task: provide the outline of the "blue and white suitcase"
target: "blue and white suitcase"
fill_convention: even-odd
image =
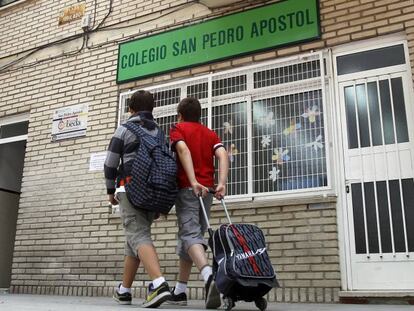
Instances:
[[[220,200],[224,209],[228,220],[228,224],[222,224],[214,233],[210,225],[204,206],[203,201],[200,196],[200,203],[207,223],[209,235],[209,245],[213,253],[213,271],[217,287],[219,291],[223,296],[224,305],[227,311],[231,310],[235,305],[236,301],[241,300],[249,302],[254,301],[257,307],[262,311],[266,310],[267,306],[267,301],[263,296],[267,294],[272,288],[279,286],[272,264],[268,255],[264,236],[262,231],[258,226],[250,224],[233,224],[230,218],[224,199]]]

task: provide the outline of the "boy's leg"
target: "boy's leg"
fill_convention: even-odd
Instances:
[[[141,307],[148,308],[156,308],[166,301],[172,297],[168,284],[165,279],[162,275],[157,254],[153,245],[151,244],[142,244],[137,247],[138,255],[152,281],[149,286],[147,297]]]
[[[153,245],[151,244],[143,244],[138,247],[138,255],[141,261],[151,280],[157,279],[158,278],[162,276],[162,275],[159,263],[159,259],[155,249]]]
[[[175,285],[171,291],[172,296],[169,300],[170,304],[176,305],[187,306],[187,296],[186,294],[187,286],[193,263],[191,260],[180,258],[179,261],[179,273],[178,280]]]
[[[210,265],[208,265],[207,257],[203,245],[197,244],[193,244],[188,250],[189,255],[193,260],[199,270],[202,277],[205,283],[205,293],[206,309],[215,309],[221,306],[221,302],[220,294],[217,288],[213,279],[212,269]]]
[[[136,272],[139,266],[140,262],[135,253],[128,242],[129,238],[128,238],[131,234],[130,232],[132,220],[134,219],[134,213],[130,209],[129,203],[125,196],[125,193],[118,193],[117,198],[120,202],[120,209],[122,222],[124,226],[125,238],[124,254],[125,256],[124,261],[124,265],[122,282],[115,291],[113,297],[118,303],[123,304],[131,304],[132,299],[131,292],[131,287],[133,282],[135,278]]]
[[[190,273],[191,275],[191,271],[193,264],[193,262],[189,260],[182,258],[180,258],[179,261],[179,275],[178,282],[185,283],[187,283],[189,279]]]
[[[140,263],[139,259],[136,257],[129,256],[125,256],[124,262],[124,266],[123,279],[122,286],[126,288],[131,288],[133,282],[138,268]]]
[[[189,255],[196,266],[200,272],[204,267],[209,265],[208,264],[207,257],[205,251],[204,246],[200,244],[194,244],[189,247],[188,252]]]
[[[164,302],[171,296],[168,284],[162,276],[160,269],[158,257],[152,242],[151,233],[151,226],[155,216],[155,212],[151,212],[143,209],[135,209],[128,200],[125,193],[120,193],[118,197],[120,204],[125,208],[121,208],[121,214],[124,224],[126,239],[126,247],[133,252],[135,257],[139,259],[143,264],[152,281],[149,288],[148,295],[142,306],[150,308],[156,308]],[[134,268],[132,264],[130,268]]]
[[[128,305],[132,303],[131,287],[135,277],[140,262],[136,257],[132,256],[126,255],[124,259],[124,266],[122,283],[118,287],[115,291],[113,298],[120,304],[124,305]]]
[[[204,233],[207,228],[205,219],[200,206],[199,198],[194,195],[192,189],[183,189],[179,192],[176,204],[176,210],[179,227],[178,237],[179,235],[179,242],[177,248],[177,252],[181,259],[194,262],[201,273],[206,284],[206,308],[218,308],[221,303],[219,293],[215,285],[212,275],[212,270],[208,263],[207,257],[205,251],[207,247],[204,237]],[[211,194],[206,198],[204,198],[204,203],[207,215],[209,215],[210,209],[212,202],[212,196]]]

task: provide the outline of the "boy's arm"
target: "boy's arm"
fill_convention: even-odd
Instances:
[[[116,184],[117,171],[122,151],[123,145],[123,141],[121,137],[122,130],[117,129],[115,133],[110,142],[108,149],[107,154],[104,165],[104,174],[105,178],[108,197],[109,202],[114,205],[118,204],[114,196]]]
[[[198,182],[196,179],[192,160],[191,153],[189,149],[184,141],[178,141],[175,145],[175,149],[176,151],[182,166],[185,172],[194,192],[196,196],[200,194],[204,197],[208,192],[208,188],[207,188],[200,184]]]
[[[225,148],[221,147],[217,149],[216,148],[215,155],[218,160],[219,164],[219,179],[218,184],[215,190],[216,190],[215,197],[220,200],[221,199],[225,196],[226,192],[226,184],[228,175],[229,163],[228,154]]]

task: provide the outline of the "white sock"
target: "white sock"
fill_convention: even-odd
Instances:
[[[161,284],[165,282],[165,278],[161,276],[162,277],[159,277],[155,279],[152,281],[154,288],[154,289],[159,287]]]
[[[177,282],[175,286],[174,293],[176,295],[178,295],[182,293],[185,293],[187,288],[187,283]]]
[[[212,273],[212,268],[210,266],[206,266],[202,268],[201,273],[202,276],[205,283],[207,283],[208,279]]]
[[[123,287],[122,283],[118,290],[118,293],[121,294],[127,293],[131,293],[131,288],[127,288]]]

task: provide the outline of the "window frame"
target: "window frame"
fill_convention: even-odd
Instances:
[[[28,0],[15,0],[15,1],[5,4],[1,4],[1,0],[0,3],[0,11],[4,9],[9,8],[20,3],[27,1]]]
[[[248,193],[228,196],[228,201],[244,201],[294,198],[299,199],[326,199],[330,197],[336,197],[334,186],[333,170],[332,145],[331,129],[333,125],[331,111],[329,104],[332,100],[333,93],[330,85],[331,73],[329,59],[327,53],[323,51],[318,51],[260,63],[219,72],[148,87],[144,88],[149,91],[163,90],[176,87],[181,89],[181,99],[187,97],[187,87],[199,83],[208,83],[208,97],[200,100],[202,108],[208,108],[208,127],[212,129],[212,113],[213,107],[231,104],[240,101],[246,101],[247,106],[246,111],[250,111],[247,115],[247,155],[248,175],[247,184]],[[325,157],[327,185],[319,187],[285,190],[262,193],[253,193],[253,140],[253,126],[252,105],[253,101],[262,99],[283,96],[304,91],[312,91],[320,89],[322,94],[321,101],[323,108],[324,139],[325,143],[324,149]],[[272,66],[276,67],[291,62],[306,62],[309,57],[313,57],[310,61],[314,59],[320,61],[320,76],[307,79],[258,88],[254,88],[254,73]],[[244,91],[212,97],[212,80],[246,74],[246,87]],[[129,90],[119,94],[118,125],[121,125],[121,118],[127,98],[137,90]],[[168,110],[170,116],[177,105],[172,108],[167,106],[154,108],[154,118],[161,117]],[[279,94],[290,85],[299,86],[306,83],[306,87],[299,90],[287,91]],[[326,62],[326,68],[322,65]]]
[[[24,114],[8,117],[0,118],[0,127],[6,125],[28,121],[29,121],[29,114],[27,113],[28,114]],[[23,134],[25,135],[21,135],[4,138],[0,138],[0,144],[5,144],[20,141],[27,140],[28,138],[28,134]]]

